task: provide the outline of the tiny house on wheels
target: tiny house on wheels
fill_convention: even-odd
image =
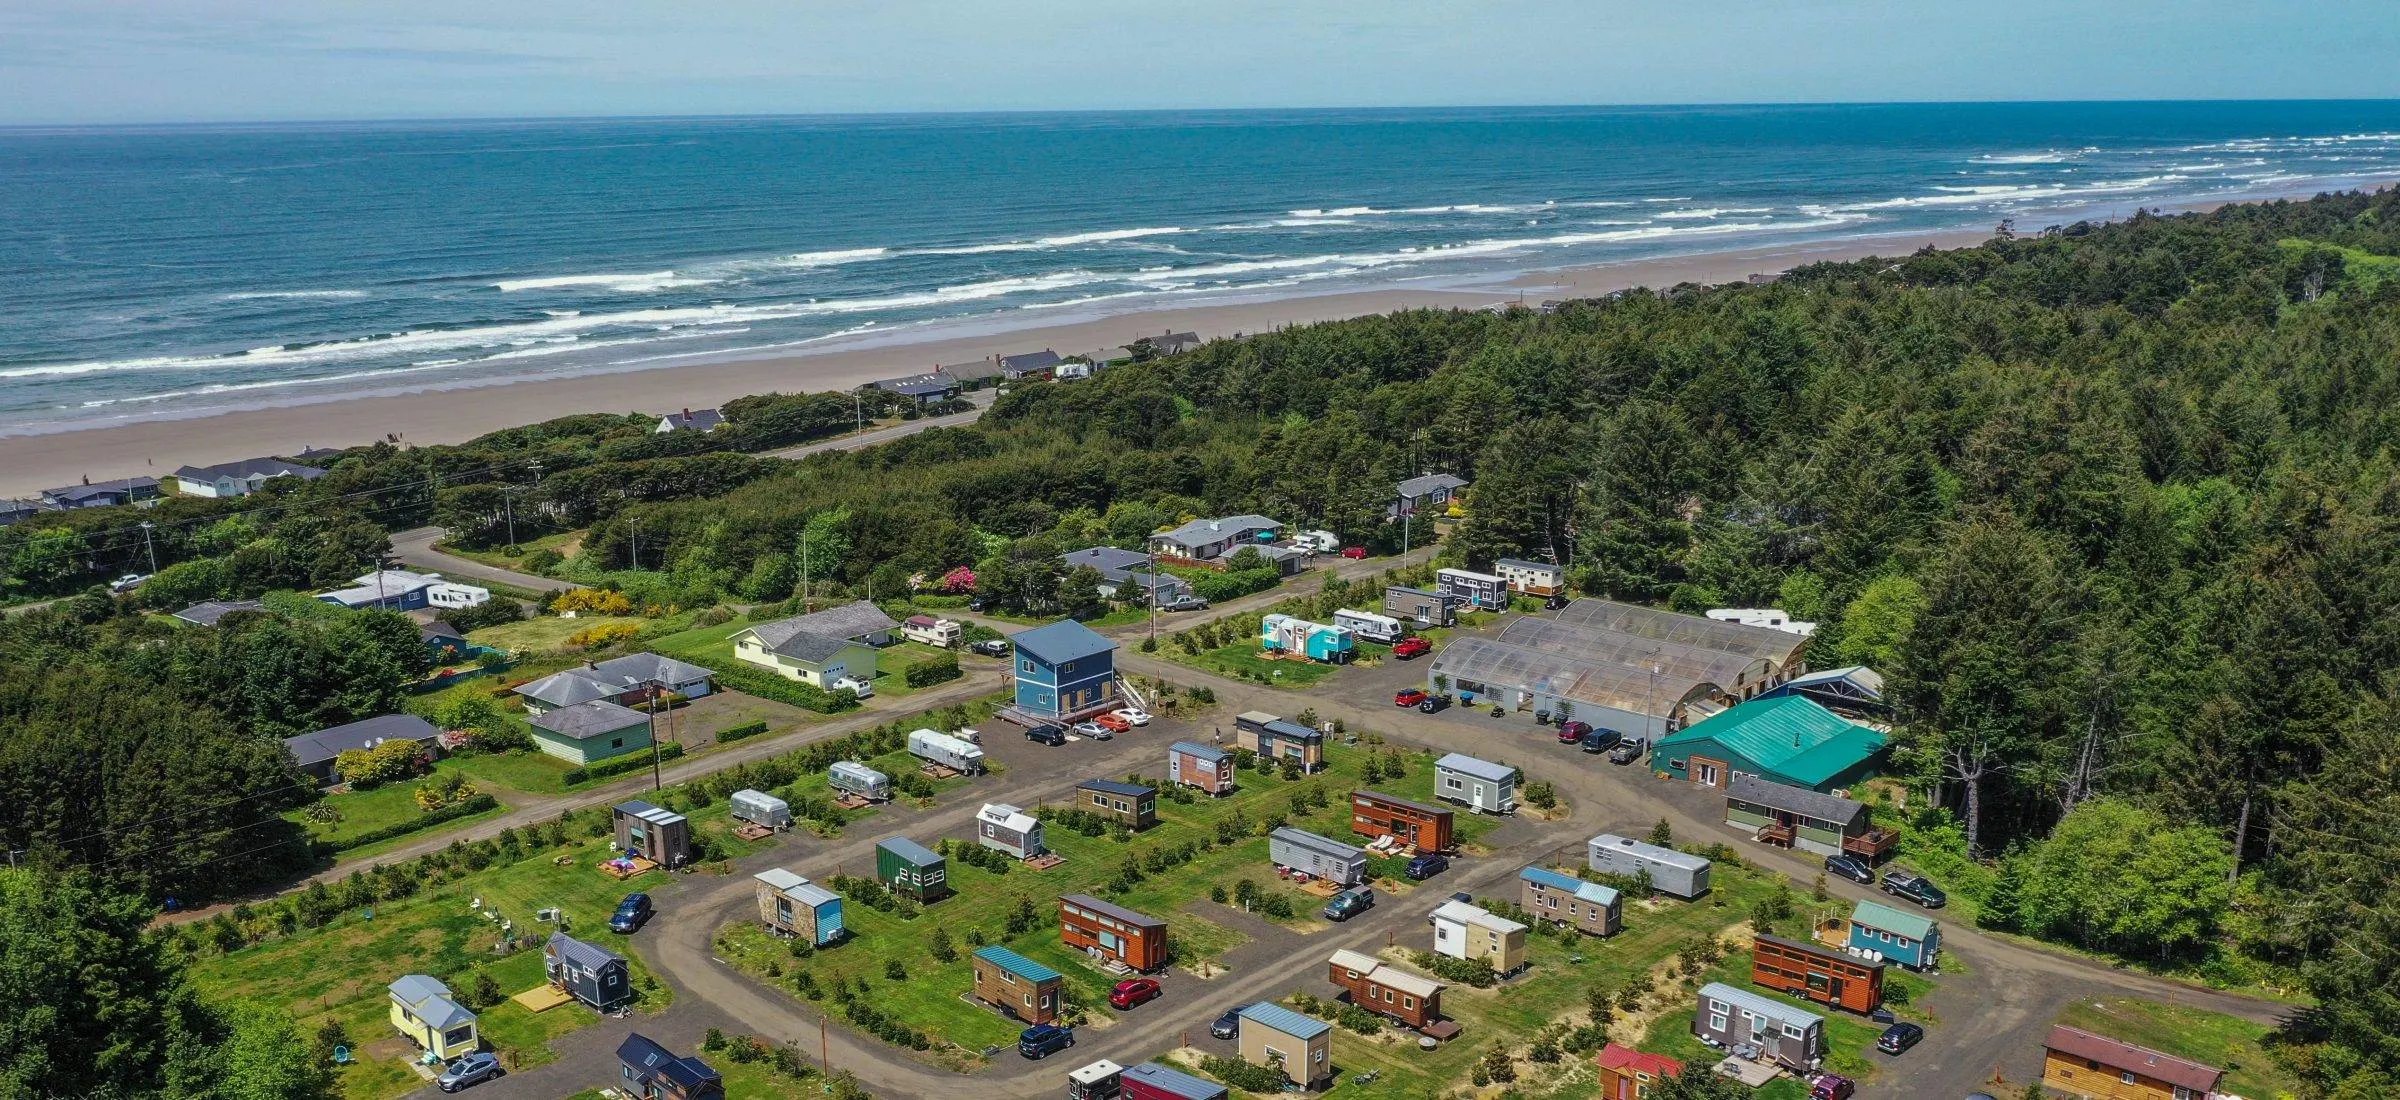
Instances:
[[[1509,586],[1506,580],[1497,575],[1454,568],[1443,568],[1436,571],[1436,591],[1456,599],[1464,606],[1488,610],[1506,610],[1510,602]]]
[[[1141,784],[1094,778],[1078,785],[1076,800],[1077,808],[1109,818],[1137,831],[1156,825],[1156,789]]]
[[[2042,1085],[2066,1095],[2111,1100],[2202,1100],[2217,1096],[2224,1072],[2212,1066],[2065,1025],[2054,1025],[2045,1040]]]
[[[650,860],[662,867],[675,868],[689,861],[691,853],[689,823],[685,817],[643,801],[635,800],[616,806],[614,813],[615,837],[618,848],[631,856]]]
[[[889,776],[864,764],[852,761],[839,761],[832,765],[827,772],[829,786],[837,792],[848,794],[873,802],[889,801],[892,797]]]
[[[1622,928],[1622,899],[1619,891],[1597,883],[1585,882],[1570,875],[1538,867],[1525,867],[1520,872],[1520,907],[1537,917],[1590,934],[1604,937],[1613,935]]]
[[[1126,1069],[1120,1077],[1123,1100],[1225,1100],[1229,1095],[1228,1088],[1153,1062],[1140,1064]]]
[[[550,983],[597,1011],[611,1012],[632,996],[627,959],[601,946],[573,938],[562,932],[554,932],[544,945],[545,975]]]
[[[1063,978],[1059,972],[1004,947],[988,946],[976,950],[972,956],[973,996],[1030,1025],[1053,1024],[1060,1016],[1060,994]]]
[[[1282,614],[1268,614],[1261,622],[1261,644],[1266,651],[1296,654],[1321,663],[1342,663],[1350,660],[1354,652],[1354,638],[1347,628],[1313,622]]]
[[[1379,839],[1387,837],[1421,852],[1448,852],[1453,846],[1453,811],[1367,790],[1351,793],[1353,834]]]
[[[1440,1022],[1443,984],[1357,951],[1337,948],[1329,957],[1328,980],[1343,991],[1355,1006],[1395,1019],[1411,1029],[1424,1030]]]
[[[1452,752],[1436,760],[1435,795],[1443,800],[1459,803],[1478,813],[1511,813],[1516,807],[1514,795],[1518,774],[1515,768]]]
[[[1329,1082],[1333,1074],[1330,1056],[1331,1024],[1271,1002],[1255,1002],[1238,1010],[1237,1046],[1244,1061],[1280,1070],[1293,1085],[1312,1091]]]
[[[876,876],[879,882],[896,894],[924,903],[947,896],[952,891],[947,883],[945,857],[906,837],[895,835],[879,842],[876,851]]]
[[[1367,854],[1361,849],[1295,828],[1283,827],[1270,833],[1270,859],[1276,866],[1335,882],[1345,887],[1356,886],[1366,879]]]
[[[1059,898],[1062,943],[1100,959],[1117,962],[1135,971],[1146,972],[1162,969],[1168,962],[1167,922],[1087,895],[1070,893]]]
[[[1883,1004],[1884,964],[1869,962],[1823,946],[1762,934],[1756,937],[1753,955],[1752,983],[1760,987],[1865,1015],[1873,1012]]]
[[[1314,772],[1323,766],[1325,734],[1321,731],[1268,713],[1253,711],[1237,715],[1235,721],[1235,745],[1268,759],[1297,764],[1305,772]]]
[[[1433,949],[1436,953],[1464,960],[1487,959],[1495,972],[1504,976],[1514,973],[1525,965],[1525,945],[1528,926],[1500,916],[1472,903],[1450,900],[1437,907],[1432,916],[1434,931]]]
[[[783,868],[771,868],[754,875],[757,905],[761,922],[770,930],[780,935],[796,937],[812,946],[823,946],[838,941],[844,934],[841,897]]]
[[[907,747],[909,752],[920,759],[969,775],[980,773],[983,769],[984,752],[981,748],[970,742],[930,729],[921,728],[909,733]]]
[[[445,1060],[476,1051],[480,1046],[477,1016],[457,1002],[446,985],[427,975],[409,974],[389,984],[389,1017],[395,1028],[429,1053]]]
[[[1657,892],[1688,900],[1704,895],[1709,891],[1710,861],[1698,856],[1604,832],[1588,841],[1588,864],[1591,870],[1607,874],[1632,877],[1646,872]]]
[[[1169,782],[1200,789],[1214,797],[1232,793],[1235,788],[1236,775],[1231,753],[1190,741],[1177,741],[1169,747],[1168,774]]]
[[[1046,853],[1042,822],[1015,806],[1002,803],[986,803],[977,814],[978,841],[984,847],[1000,851],[1021,860],[1031,859]]]

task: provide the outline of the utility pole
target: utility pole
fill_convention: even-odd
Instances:
[[[659,695],[655,688],[651,690],[648,709],[649,729],[652,744],[654,792],[663,788],[656,720]]]
[[[155,575],[158,570],[152,538],[152,531],[155,525],[150,521],[144,520],[139,525],[143,531],[147,556],[151,574]]]
[[[631,547],[632,568],[636,571],[640,571],[638,551],[638,519],[629,517],[629,536]]]

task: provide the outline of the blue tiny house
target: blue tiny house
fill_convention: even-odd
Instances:
[[[1011,639],[1015,646],[1014,707],[1021,712],[1044,720],[1069,721],[1121,705],[1117,690],[1114,664],[1115,644],[1074,620],[1063,620],[1016,634]]]
[[[1849,921],[1847,945],[1853,953],[1890,961],[1914,970],[1929,970],[1939,959],[1940,931],[1937,923],[1923,916],[1894,909],[1876,902],[1863,900],[1858,902]]]

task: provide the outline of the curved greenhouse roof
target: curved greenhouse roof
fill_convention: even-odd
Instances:
[[[1651,716],[1668,717],[1686,699],[1723,694],[1720,684],[1684,668],[1661,668],[1655,675],[1647,668],[1590,660],[1488,638],[1462,636],[1437,653],[1429,672],[1446,676],[1454,683],[1461,681],[1512,688],[1539,695]]]
[[[1776,666],[1768,659],[1714,650],[1597,627],[1583,627],[1550,619],[1527,617],[1510,624],[1500,635],[1501,642],[1537,649],[1579,659],[1640,670],[1646,674],[1654,664],[1663,677],[1714,684],[1737,696],[1750,686],[1770,682]]]
[[[1593,598],[1574,600],[1554,616],[1556,621],[1570,626],[1601,629],[1697,648],[1769,660],[1779,671],[1791,665],[1808,638],[1773,629],[1747,626]]]

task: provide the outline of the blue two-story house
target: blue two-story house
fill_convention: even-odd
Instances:
[[[1940,947],[1940,930],[1937,923],[1923,916],[1905,912],[1871,901],[1857,902],[1849,923],[1847,946],[1855,953],[1874,952],[1883,959],[1916,970],[1930,969],[1938,959]]]
[[[1115,644],[1077,621],[1064,620],[1015,634],[1011,639],[1015,647],[1014,708],[1037,719],[1068,722],[1121,705],[1114,666]]]

